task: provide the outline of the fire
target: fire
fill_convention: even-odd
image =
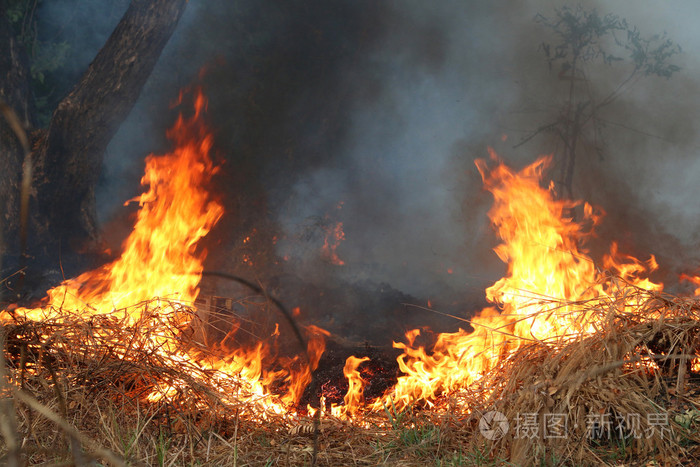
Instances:
[[[198,93],[195,99],[195,113],[190,119],[180,116],[167,136],[177,145],[172,153],[161,156],[149,155],[146,159],[146,169],[140,183],[149,189],[133,201],[138,201],[140,207],[134,229],[125,242],[122,255],[112,263],[69,280],[50,290],[44,306],[36,309],[18,309],[14,313],[33,320],[59,317],[63,310],[71,310],[86,315],[108,313],[156,297],[168,298],[184,304],[192,303],[196,297],[206,252],[196,250],[197,243],[223,215],[223,206],[211,200],[205,188],[215,170],[212,162],[208,155],[212,145],[212,137],[201,123],[201,115],[207,104],[203,94]],[[138,320],[140,313],[134,312],[130,317],[131,322]],[[0,318],[8,319],[4,313]]]
[[[441,395],[470,387],[527,342],[557,342],[590,334],[597,328],[585,307],[576,306],[583,301],[603,303],[616,290],[627,287],[661,290],[647,275],[657,267],[654,257],[645,262],[619,253],[615,243],[603,260],[603,267],[622,280],[618,281],[600,271],[582,246],[603,215],[587,203],[558,199],[552,185],[542,187],[543,175],[552,157],[543,157],[518,172],[506,166],[490,150],[492,162],[476,160],[485,188],[495,197],[489,218],[502,243],[494,249],[499,258],[508,265],[506,275],[484,291],[490,304],[469,321],[472,329],[440,334],[430,349],[420,344],[420,329],[407,332],[405,342],[394,342],[394,347],[403,350],[397,361],[402,374],[393,388],[372,403],[365,404],[363,379],[357,368],[368,358],[348,357],[343,372],[350,385],[342,406],[331,406],[330,415],[350,419],[363,410],[380,411],[391,404],[401,408],[417,402],[433,405]],[[60,321],[63,313],[77,314],[87,319],[96,315],[126,315],[125,325],[135,325],[150,315],[145,308],[155,303],[160,313],[178,314],[178,307],[191,307],[198,294],[206,251],[197,245],[223,215],[223,207],[212,199],[205,188],[217,170],[209,155],[214,141],[201,119],[208,103],[200,90],[194,95],[194,113],[189,117],[180,116],[168,135],[176,147],[169,155],[148,155],[142,185],[148,189],[136,199],[140,207],[134,230],[123,245],[123,253],[116,261],[67,281],[50,290],[41,307],[0,312],[0,323],[19,319]],[[163,329],[152,342],[153,349],[170,359],[185,362],[211,372],[211,379],[223,396],[249,402],[255,410],[286,414],[301,398],[324,351],[328,332],[315,326],[307,326],[307,356],[276,360],[275,371],[265,367],[272,357],[269,348],[262,340],[250,348],[226,348],[225,339],[214,352],[179,347],[170,329]],[[343,265],[335,250],[345,238],[342,222],[328,223],[322,253],[332,264]],[[177,382],[162,383],[145,397],[152,402],[168,398],[178,390]],[[191,316],[183,313],[177,328],[188,326]],[[286,394],[271,396],[282,381]],[[253,266],[249,256],[243,256],[244,263]],[[251,235],[241,241],[249,247]],[[698,277],[688,279],[700,286]],[[226,394],[235,385],[236,394]],[[297,306],[293,312],[297,317],[301,310]]]
[[[336,222],[336,224],[324,226],[325,237],[321,252],[322,257],[334,265],[341,266],[346,263],[338,256],[337,251],[336,251],[341,242],[345,240],[345,234],[343,228],[343,222]],[[344,203],[341,201],[336,205],[335,209],[339,211],[343,208]],[[328,222],[330,219],[330,215],[328,213],[325,218]]]
[[[325,395],[321,399],[321,415],[330,415],[337,418],[344,419],[351,419],[365,408],[364,387],[366,383],[358,369],[363,362],[369,361],[369,357],[361,357],[349,356],[346,361],[343,369],[343,373],[348,382],[348,389],[343,399],[344,404],[331,404],[330,408],[326,407]],[[314,415],[317,413],[315,408],[307,407],[309,414]]]
[[[211,199],[206,187],[217,170],[209,156],[214,140],[202,120],[208,102],[200,89],[193,93],[194,110],[191,116],[180,115],[168,134],[176,148],[169,154],[147,156],[144,176],[140,182],[147,190],[135,199],[140,207],[134,229],[123,245],[123,254],[114,262],[66,281],[49,291],[40,308],[31,309],[23,308],[0,312],[0,323],[21,319],[61,321],[61,317],[68,314],[86,319],[96,315],[118,316],[126,326],[143,325],[140,320],[152,317],[154,304],[159,314],[177,314],[182,307],[191,308],[197,296],[206,252],[197,245],[223,215],[223,206]],[[229,349],[219,357],[199,349],[181,348],[172,336],[180,329],[185,329],[192,317],[191,313],[179,313],[182,317],[173,331],[162,321],[153,320],[146,323],[155,336],[150,346],[169,360],[191,363],[204,370],[214,370],[212,379],[225,395],[227,387],[243,388],[236,395],[237,400],[249,400],[265,411],[284,413],[290,404],[299,400],[324,349],[326,332],[316,327],[308,327],[308,361],[296,357],[286,362],[286,370],[266,371],[262,365],[269,354],[268,348],[260,341],[253,349]],[[155,387],[145,398],[151,402],[167,398],[179,389],[174,381]],[[272,398],[269,387],[280,380],[284,381],[288,393],[278,398]]]
[[[687,274],[681,274],[680,276],[680,280],[685,281],[692,283],[696,287],[693,292],[695,296],[700,296],[700,276],[691,276]]]
[[[364,400],[363,391],[364,383],[359,371],[357,369],[361,363],[369,360],[368,357],[359,358],[352,356],[347,359],[343,372],[344,376],[348,379],[349,387],[346,395],[344,398],[344,403],[349,415],[351,415],[356,411],[358,407],[364,404]]]
[[[340,266],[344,265],[346,263],[341,259],[340,259],[337,253],[337,248],[344,239],[345,241],[345,235],[343,231],[343,222],[338,222],[332,227],[326,229],[326,234],[324,239],[324,243],[322,247],[322,255],[332,264]]]
[[[603,215],[586,203],[558,199],[551,184],[545,188],[541,186],[544,171],[551,162],[551,157],[543,157],[517,173],[499,161],[495,153],[490,149],[491,160],[497,164],[492,169],[485,160],[476,160],[485,187],[494,196],[494,205],[489,213],[491,223],[503,242],[494,249],[499,258],[507,264],[507,274],[486,290],[486,298],[495,305],[483,310],[469,321],[473,329],[440,334],[430,350],[415,343],[421,332],[417,329],[407,332],[405,343],[394,343],[394,347],[404,350],[397,360],[402,373],[393,389],[372,404],[372,410],[380,410],[388,403],[405,406],[418,401],[432,405],[440,395],[468,387],[476,382],[498,362],[506,359],[525,342],[570,339],[595,331],[595,327],[584,308],[575,306],[576,302],[604,300],[618,284],[612,284],[598,269],[581,246]],[[661,290],[662,285],[653,283],[645,275],[657,268],[653,257],[646,263],[632,257],[620,255],[615,244],[604,260],[604,266],[618,275],[629,285],[650,290]],[[579,222],[574,219],[575,211],[580,217]]]

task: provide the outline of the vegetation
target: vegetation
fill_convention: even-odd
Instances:
[[[563,97],[554,92],[556,115],[523,139],[518,145],[524,144],[538,134],[549,133],[564,147],[558,153],[560,174],[557,182],[561,194],[573,199],[572,187],[577,158],[592,150],[601,159],[605,151],[604,132],[607,123],[601,112],[641,79],[654,76],[668,79],[681,69],[671,61],[682,50],[665,34],[645,36],[635,27],[616,15],[610,14],[601,16],[597,11],[578,6],[574,8],[566,7],[555,9],[552,17],[538,14],[535,20],[553,35],[553,41],[541,43],[541,48],[550,70],[558,69],[557,78],[567,84]],[[612,74],[614,86],[602,86],[598,81],[605,82]]]
[[[39,33],[37,10],[42,2],[38,0],[14,0],[9,3],[6,14],[8,19],[14,30],[15,36],[24,47],[31,63],[30,69],[34,99],[36,107],[37,117],[42,126],[48,124],[52,110],[50,99],[52,95],[56,93],[55,83],[48,77],[65,65],[71,50],[71,45],[65,40],[41,40]]]
[[[694,355],[700,337],[698,301],[630,288],[604,305],[600,301],[576,303],[598,326],[598,331],[572,340],[562,337],[525,345],[468,389],[446,394],[430,406],[409,406],[401,411],[391,402],[380,412],[365,412],[350,421],[323,415],[317,429],[312,419],[303,415],[257,414],[247,403],[223,396],[211,374],[165,357],[149,343],[158,330],[125,325],[114,318],[58,322],[20,322],[3,327],[2,402],[0,461],[5,465],[56,463],[128,465],[309,465],[315,458],[318,465],[608,465],[651,462],[686,464],[697,461],[700,438],[698,430],[700,391],[697,372],[688,365],[688,355]],[[482,433],[481,415],[493,410],[503,413],[511,425],[505,436],[490,439]],[[546,413],[566,415],[568,424],[565,438],[545,436],[546,423],[541,417]],[[148,401],[143,397],[163,380],[182,384],[170,400]],[[521,414],[539,415],[533,436],[527,435]],[[620,414],[639,414],[639,425],[618,423]],[[189,345],[184,333],[175,339],[183,345]],[[638,304],[632,313],[628,303]]]

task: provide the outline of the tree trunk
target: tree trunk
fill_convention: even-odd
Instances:
[[[185,8],[186,0],[133,0],[120,22],[77,85],[59,104],[45,133],[38,139],[35,154],[37,176],[35,180],[37,207],[34,224],[39,230],[39,236],[49,246],[61,245],[64,250],[73,251],[86,247],[86,242],[97,240],[95,190],[102,166],[104,151],[117,130],[132,108]]]
[[[35,110],[31,88],[30,62],[25,45],[18,40],[7,15],[9,0],[0,0],[0,98],[13,109],[30,136],[34,174],[30,190],[32,197],[29,219],[29,252],[21,251],[20,218],[20,183],[22,176],[23,150],[10,126],[0,116],[0,238],[1,279],[27,265],[23,253],[29,254],[29,282],[40,288],[47,258],[54,265],[75,265],[69,273],[77,272],[81,261],[76,253],[91,247],[97,238],[95,192],[106,147],[132,108],[186,7],[187,0],[132,0],[126,12],[112,34],[76,86],[58,105],[47,128],[35,129]],[[0,284],[13,292],[6,299],[17,300],[24,275],[14,276],[12,287],[7,281]]]
[[[5,13],[7,0],[0,0],[0,97],[18,116],[23,126],[28,129],[33,127],[34,108],[30,90],[30,67],[28,57],[22,44],[14,37],[12,28]],[[10,232],[17,232],[19,224],[19,207],[21,170],[23,151],[17,137],[6,120],[0,116],[0,257],[7,249],[17,250],[19,244],[17,235],[6,235]]]

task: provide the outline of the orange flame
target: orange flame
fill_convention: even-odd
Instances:
[[[14,312],[34,320],[52,317],[61,310],[69,310],[87,315],[106,313],[156,297],[172,298],[182,303],[192,303],[198,294],[198,286],[206,252],[196,250],[197,243],[223,215],[223,206],[209,199],[205,186],[216,171],[208,154],[212,146],[212,137],[201,122],[201,114],[208,104],[202,92],[197,92],[195,99],[195,114],[188,119],[180,115],[167,136],[177,145],[172,153],[161,156],[149,155],[146,159],[146,170],[140,182],[149,189],[136,199],[140,207],[134,229],[125,242],[121,256],[114,262],[66,281],[49,291],[45,306],[35,310],[19,309]],[[139,319],[137,310],[129,317],[132,323]]]
[[[343,222],[338,222],[332,227],[326,229],[326,234],[324,239],[324,243],[322,247],[322,255],[332,264],[340,266],[345,265],[344,261],[340,259],[336,251],[341,242],[345,240],[345,235],[343,231]]]
[[[417,329],[406,332],[407,343],[394,343],[394,347],[404,350],[397,360],[402,373],[395,387],[371,405],[372,410],[381,410],[389,401],[401,407],[419,401],[430,405],[442,394],[468,387],[480,378],[499,361],[506,359],[525,342],[565,339],[592,332],[594,328],[585,311],[571,305],[574,301],[604,299],[608,294],[606,280],[580,246],[603,215],[586,203],[557,199],[552,184],[547,189],[541,186],[542,174],[551,161],[551,157],[543,157],[517,173],[501,163],[493,150],[488,151],[497,165],[490,170],[486,161],[476,160],[486,189],[493,194],[495,202],[488,215],[503,243],[495,248],[496,255],[508,265],[506,275],[486,290],[486,298],[499,308],[487,307],[470,320],[473,330],[439,334],[430,351],[414,343],[421,332]],[[642,276],[657,268],[654,258],[645,263],[631,257],[620,255],[615,244],[603,264],[634,285],[651,290],[661,290],[662,286]],[[581,221],[576,222],[572,216],[576,209],[582,209]],[[357,403],[351,397],[349,403]]]
[[[357,369],[361,363],[369,360],[368,356],[360,358],[351,355],[346,361],[343,371],[344,376],[348,379],[349,388],[344,398],[345,407],[347,408],[347,415],[353,415],[360,406],[364,405],[364,382],[358,370]]]
[[[346,263],[338,256],[337,251],[336,251],[341,242],[345,240],[345,234],[343,230],[343,222],[337,222],[333,225],[326,225],[323,229],[325,232],[324,243],[321,249],[321,254],[324,259],[334,265],[341,266]],[[334,207],[337,211],[341,210],[345,202],[341,201]],[[328,222],[330,219],[330,214],[326,214],[324,218]]]
[[[175,305],[192,306],[199,292],[198,288],[206,252],[196,247],[198,242],[224,214],[222,206],[211,199],[205,187],[217,170],[209,155],[214,140],[201,119],[208,103],[200,89],[194,93],[194,114],[188,118],[180,115],[167,136],[177,145],[172,153],[160,156],[150,155],[146,158],[146,170],[141,182],[148,190],[135,199],[140,207],[134,229],[125,242],[121,256],[112,263],[69,280],[50,290],[41,307],[33,309],[22,308],[0,312],[0,323],[19,318],[31,320],[60,320],[63,313],[88,317],[92,315],[119,313],[120,318],[126,314],[125,325],[135,325],[144,315],[142,307],[132,305],[148,301],[155,297],[166,299],[157,307],[164,313]],[[179,348],[177,344],[165,337],[169,330],[163,330],[152,344],[155,350],[173,361],[187,361],[205,369],[217,370],[211,379],[218,382],[233,381],[237,387],[246,386],[236,397],[239,401],[246,398],[264,409],[284,413],[288,404],[298,401],[325,348],[326,331],[316,327],[309,327],[308,362],[302,362],[298,357],[288,362],[286,370],[264,371],[263,362],[270,352],[261,341],[251,349],[231,349],[223,359],[197,351]],[[178,388],[164,383],[147,396],[147,400],[156,401],[173,394]],[[278,399],[271,398],[270,385],[282,379],[287,383],[287,394]],[[191,316],[184,314],[184,325]]]
[[[681,274],[680,276],[680,280],[682,281],[686,281],[691,283],[696,287],[693,292],[695,296],[700,296],[700,276],[691,276],[687,274]]]

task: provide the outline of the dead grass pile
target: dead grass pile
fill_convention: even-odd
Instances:
[[[215,377],[216,372],[205,368],[184,357],[185,353],[196,353],[204,360],[210,352],[192,338],[198,318],[193,309],[168,300],[155,299],[126,309],[103,315],[93,315],[87,318],[83,315],[62,310],[57,313],[47,313],[53,317],[39,321],[18,321],[15,325],[5,325],[6,352],[15,384],[24,389],[34,381],[46,381],[58,385],[57,376],[61,375],[61,385],[67,388],[87,387],[98,391],[106,385],[117,394],[136,400],[142,400],[160,389],[167,390],[167,396],[173,410],[190,410],[196,407],[210,411],[220,404],[224,394],[246,390],[244,385],[236,385],[236,380],[228,379],[224,388]],[[235,409],[236,398],[230,401]]]
[[[464,391],[445,395],[431,407],[409,407],[401,411],[389,404],[382,413],[361,413],[351,423],[324,416],[316,429],[313,419],[286,414],[260,413],[254,402],[244,402],[245,384],[218,377],[216,372],[168,355],[195,348],[205,359],[207,350],[196,340],[191,309],[162,300],[139,304],[141,317],[135,324],[121,313],[85,318],[63,314],[59,320],[21,321],[2,327],[4,355],[0,401],[1,464],[14,465],[53,463],[60,465],[93,465],[94,460],[111,465],[435,465],[598,465],[655,461],[661,465],[695,462],[695,449],[700,443],[700,383],[694,369],[700,337],[700,303],[693,299],[684,299],[625,286],[611,299],[561,305],[587,316],[596,332],[528,343],[499,363],[478,383]],[[166,386],[174,387],[165,399],[149,401],[146,396]]]
[[[177,438],[186,436],[188,451],[174,457],[197,459],[193,448],[201,444],[204,432],[216,433],[220,437],[232,434],[242,419],[252,424],[265,420],[265,428],[286,422],[283,417],[276,417],[255,404],[255,395],[247,381],[233,377],[222,378],[220,373],[184,356],[195,355],[199,362],[215,356],[198,338],[202,324],[193,309],[165,299],[156,299],[105,315],[83,315],[62,310],[41,321],[18,320],[2,327],[0,338],[4,352],[2,386],[3,420],[4,460],[21,458],[31,464],[71,454],[73,462],[80,463],[80,444],[98,457],[113,463],[138,461],[151,466],[154,457],[164,456],[177,446]]]
[[[488,399],[473,406],[473,414],[481,423],[480,430],[475,430],[471,443],[486,442],[490,459],[505,459],[516,465],[594,465],[643,459],[655,460],[666,466],[687,462],[700,438],[697,428],[700,417],[700,399],[695,398],[693,388],[698,386],[698,378],[693,375],[692,368],[700,342],[700,303],[695,299],[683,299],[632,287],[627,284],[611,300],[577,303],[574,308],[595,325],[596,331],[573,339],[569,336],[524,345],[482,380],[482,386],[493,389]]]

